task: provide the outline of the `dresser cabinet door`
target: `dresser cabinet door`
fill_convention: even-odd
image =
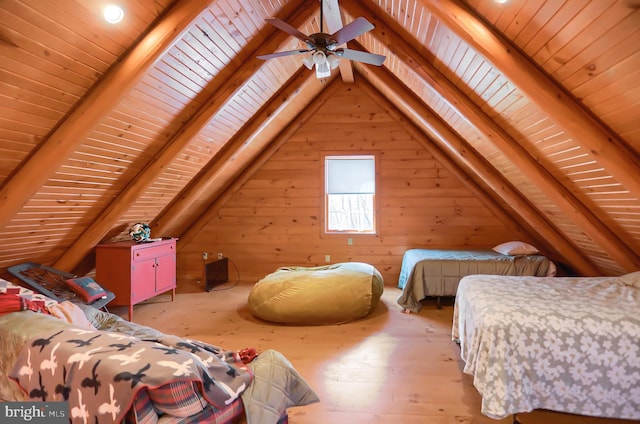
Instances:
[[[158,257],[157,256],[155,268],[155,291],[158,293],[164,292],[172,289],[176,287],[176,258],[174,252],[166,252],[169,253]]]
[[[131,300],[133,304],[146,300],[156,295],[156,258],[133,262],[131,266]]]

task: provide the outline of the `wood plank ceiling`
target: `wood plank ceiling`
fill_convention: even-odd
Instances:
[[[100,2],[85,0],[1,0],[0,5],[0,121],[0,269],[26,260],[46,263],[68,271],[77,267],[100,241],[124,233],[132,222],[151,222],[155,234],[175,234],[188,239],[198,228],[198,217],[282,134],[329,84],[339,83],[337,71],[325,82],[303,67],[297,55],[262,62],[255,55],[299,48],[301,42],[265,23],[265,18],[277,16],[306,34],[320,31],[318,0],[153,0],[121,0],[127,16],[119,26],[103,22]],[[492,198],[543,240],[547,248],[584,275],[617,274],[640,269],[640,0],[511,0],[502,5],[490,0],[340,0],[344,24],[362,15],[377,28],[349,43],[349,47],[388,56],[382,68],[352,63],[353,79],[365,81],[446,153],[447,158],[484,186]]]

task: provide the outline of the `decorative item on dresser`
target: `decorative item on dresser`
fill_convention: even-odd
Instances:
[[[102,285],[115,293],[116,298],[110,305],[123,306],[128,306],[128,319],[132,321],[134,305],[158,295],[171,290],[171,300],[174,301],[176,284],[176,239],[168,239],[151,242],[139,243],[132,241],[125,241],[101,244],[96,247],[96,278]]]

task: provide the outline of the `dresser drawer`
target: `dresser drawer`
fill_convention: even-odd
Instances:
[[[152,244],[146,245],[144,244],[138,245],[131,249],[132,258],[131,259],[132,262],[140,262],[170,254],[175,254],[175,240],[169,240],[165,242],[155,242]]]

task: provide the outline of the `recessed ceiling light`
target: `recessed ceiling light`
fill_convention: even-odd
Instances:
[[[124,12],[122,8],[116,5],[109,5],[105,7],[103,13],[104,17],[107,22],[113,24],[119,23],[124,18]]]
[[[510,0],[494,0],[494,2],[501,4],[507,3]]]

